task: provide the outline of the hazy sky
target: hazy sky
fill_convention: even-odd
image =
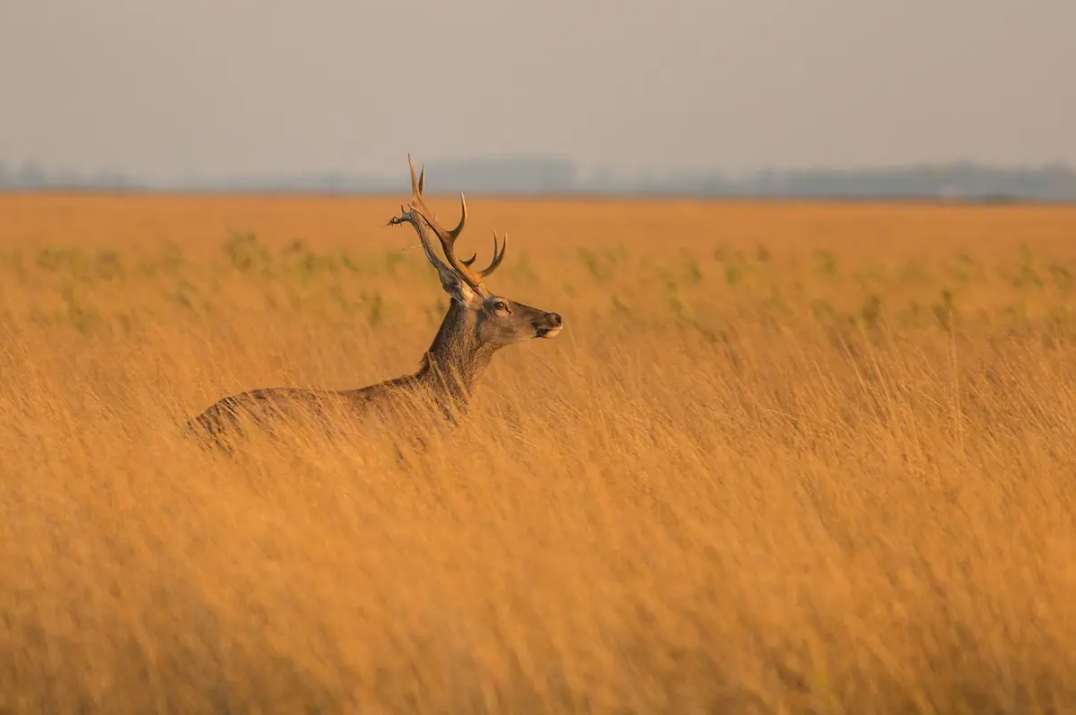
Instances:
[[[0,0],[0,161],[90,171],[113,169],[155,178],[336,170],[350,173],[403,171],[408,150],[419,160],[512,154],[553,154],[575,159],[582,168],[703,167],[725,170],[824,164],[842,166],[963,158],[1005,163],[1063,160],[1076,165],[1076,0],[500,0],[302,0]]]

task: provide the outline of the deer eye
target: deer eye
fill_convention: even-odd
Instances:
[[[499,312],[509,312],[508,304],[503,300],[499,300],[494,303],[494,309]]]

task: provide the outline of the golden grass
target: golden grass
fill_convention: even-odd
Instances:
[[[18,196],[0,198],[0,712],[136,712],[1055,713],[1076,711],[1076,283],[1076,208],[470,200],[472,222],[464,241],[488,258],[490,229],[509,230],[509,256],[490,284],[507,295],[566,316],[567,330],[554,341],[535,341],[501,352],[481,386],[477,406],[454,438],[398,461],[362,433],[342,444],[299,433],[276,444],[257,439],[234,461],[201,452],[179,438],[178,425],[224,394],[263,385],[357,386],[414,370],[442,315],[445,301],[408,228],[382,228],[400,199]],[[444,216],[456,215],[450,199],[438,198]]]

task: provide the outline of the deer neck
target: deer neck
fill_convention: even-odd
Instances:
[[[424,358],[422,367],[416,377],[429,386],[445,407],[454,410],[465,411],[479,379],[489,364],[496,349],[487,344],[483,344],[478,340],[476,314],[453,300],[434,340]]]

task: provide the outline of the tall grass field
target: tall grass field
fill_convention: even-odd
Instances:
[[[399,453],[380,436],[344,426],[345,439],[299,430],[271,439],[253,434],[231,457],[202,449],[183,436],[183,422],[225,395],[260,387],[354,388],[417,370],[448,303],[410,228],[384,226],[408,192],[379,198],[55,195],[0,195],[0,713],[1073,713],[1076,705],[1076,206],[510,200],[472,197],[459,254],[489,261],[493,230],[509,234],[506,262],[487,282],[497,293],[565,316],[561,335],[506,348],[483,377],[470,412],[455,432]],[[429,199],[444,223],[454,224],[459,202],[444,194]]]

